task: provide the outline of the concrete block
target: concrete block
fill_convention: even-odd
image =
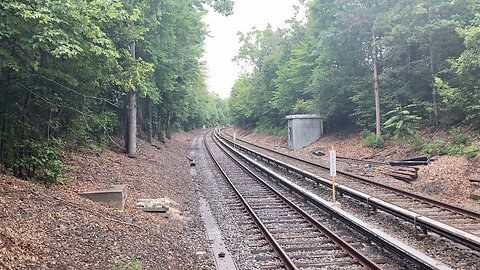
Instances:
[[[92,191],[84,192],[78,194],[83,197],[91,200],[96,202],[100,202],[112,207],[117,208],[123,211],[125,204],[128,192],[127,185],[122,184],[120,185],[113,185],[109,188],[101,190]]]
[[[338,202],[332,202],[331,205],[333,207],[340,209],[342,208],[341,203],[337,201]]]
[[[137,202],[137,209],[139,209],[146,212],[160,212],[167,213],[169,210],[170,202],[168,199],[164,198],[159,198],[161,199],[139,199]]]

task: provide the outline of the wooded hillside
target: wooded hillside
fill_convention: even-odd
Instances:
[[[154,136],[160,138],[169,137],[172,130],[196,128],[202,125],[218,125],[226,122],[224,114],[227,104],[216,95],[208,92],[206,88],[204,66],[202,62],[203,44],[207,31],[202,19],[208,5],[225,16],[232,13],[232,0],[177,0],[173,1],[147,0],[5,0],[0,3],[0,170],[21,178],[49,182],[59,182],[64,166],[58,159],[64,148],[85,145],[98,149],[104,147],[115,136],[125,136],[126,147],[130,155],[135,156],[137,136],[149,140]]]
[[[241,48],[235,60],[245,65],[247,71],[236,82],[231,93],[230,106],[234,122],[243,127],[286,134],[285,115],[297,113],[318,113],[325,118],[328,131],[349,129],[366,130],[379,136],[382,131],[399,136],[410,134],[420,124],[425,127],[439,127],[465,125],[478,129],[480,122],[480,5],[478,1],[468,0],[447,1],[415,0],[392,1],[388,0],[345,0],[335,1],[314,0],[306,1],[307,17],[297,16],[290,20],[287,28],[274,30],[270,26],[263,30],[254,29],[250,32],[240,34]]]

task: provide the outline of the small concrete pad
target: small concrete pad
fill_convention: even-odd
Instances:
[[[212,252],[214,257],[217,270],[237,270],[233,257],[227,248],[225,243],[223,239],[222,233],[219,226],[216,221],[216,220],[211,211],[208,202],[203,198],[199,199],[200,204],[200,208],[201,216],[204,222],[206,228],[208,241],[210,246],[210,252]]]
[[[342,206],[340,202],[336,201],[337,202],[331,202],[330,206],[331,205],[333,207],[340,209],[342,208]]]
[[[118,185],[113,185],[109,188],[101,190],[92,191],[84,192],[79,193],[79,195],[90,200],[107,204],[109,206],[117,208],[123,211],[125,204],[128,192],[127,185],[123,184]]]
[[[146,212],[159,212],[166,213],[169,211],[170,201],[166,198],[161,198],[159,199],[139,199],[137,202],[137,209],[139,209]]]

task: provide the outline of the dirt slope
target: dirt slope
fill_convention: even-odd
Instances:
[[[22,181],[6,176],[0,176],[0,269],[111,269],[115,261],[134,262],[139,263],[143,269],[211,269],[210,260],[205,254],[205,242],[202,223],[197,212],[196,186],[189,174],[188,156],[191,134],[182,134],[175,137],[164,145],[154,142],[159,148],[154,147],[142,141],[139,142],[139,153],[136,159],[129,158],[120,152],[108,151],[100,155],[81,149],[68,153],[66,159],[71,168],[69,172],[72,183],[68,185],[47,187]],[[92,202],[77,195],[78,191],[102,188],[111,184],[129,184],[130,190],[125,211],[123,212]],[[135,209],[136,198],[158,198],[167,197],[175,202],[172,218],[166,219],[154,214],[145,213]]]

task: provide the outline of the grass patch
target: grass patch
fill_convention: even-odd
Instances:
[[[141,263],[136,260],[126,259],[114,258],[112,262],[112,270],[141,270]]]
[[[284,127],[268,127],[260,126],[255,128],[255,132],[260,133],[276,136],[287,136],[288,134],[288,130]]]
[[[381,137],[377,136],[375,133],[371,132],[365,132],[361,135],[363,135],[362,144],[366,147],[371,148],[376,150],[381,149],[383,149],[386,145],[386,144],[385,140]]]

